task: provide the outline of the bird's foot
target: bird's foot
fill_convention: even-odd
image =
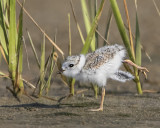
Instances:
[[[97,109],[89,109],[88,111],[96,112],[99,111],[103,111],[103,107],[101,107]]]
[[[123,63],[127,63],[135,67],[144,74],[144,75],[147,80],[147,73],[145,73],[150,71],[145,67],[142,67],[137,65],[130,60],[126,59],[128,60],[124,60]]]

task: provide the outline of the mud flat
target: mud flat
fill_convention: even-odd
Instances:
[[[105,99],[104,106],[104,112],[89,112],[88,109],[91,108],[95,108],[99,106],[100,96],[98,99],[88,96],[83,97],[79,96],[72,97],[66,100],[64,100],[60,105],[56,101],[52,101],[41,98],[36,100],[36,102],[24,96],[20,103],[15,98],[1,97],[0,100],[0,121],[1,127],[18,127],[18,128],[22,127],[27,128],[27,127],[36,128],[50,127],[59,128],[91,128],[107,128],[105,127],[114,128],[120,127],[127,128],[125,127],[132,128],[158,128],[160,125],[160,94],[144,94],[143,96],[139,96],[132,94],[107,94]]]

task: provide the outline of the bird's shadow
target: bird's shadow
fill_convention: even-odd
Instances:
[[[74,108],[79,107],[86,107],[99,106],[99,103],[96,102],[96,100],[94,101],[89,101],[77,103],[68,103],[70,102],[65,103],[61,102],[63,103],[58,103],[51,105],[40,103],[36,102],[32,103],[19,104],[15,105],[0,105],[0,108],[52,108],[56,109],[68,107]],[[118,95],[136,96],[131,93],[117,93],[116,91],[116,93],[109,91],[105,93],[109,94],[107,95],[112,95],[112,94],[120,96]],[[86,96],[90,97],[92,96],[88,95]]]
[[[29,103],[31,104],[26,104],[12,105],[1,105],[0,108],[11,108],[16,109],[23,108],[29,111],[35,111],[35,109],[42,109],[47,108],[45,109],[50,108],[57,109],[67,107],[74,107],[73,105],[69,104],[65,104],[61,106],[59,104],[55,105],[48,105],[40,103]],[[48,114],[44,113],[43,112],[43,116],[52,117],[54,116],[52,115],[57,116],[79,116],[81,115],[76,113],[64,111],[60,112],[54,111],[56,112],[52,112]],[[41,115],[40,113],[38,116]]]
[[[1,105],[0,107],[3,108],[28,108],[26,107],[31,108],[60,108],[58,104],[54,105],[50,105],[39,103],[32,103],[28,104],[24,104],[12,105]]]

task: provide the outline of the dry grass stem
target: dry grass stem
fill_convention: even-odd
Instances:
[[[96,33],[109,45],[110,43],[102,36],[100,32],[96,29]]]
[[[26,46],[25,39],[23,37],[23,41],[26,53],[26,59],[27,57],[26,61],[27,60],[28,69],[30,70],[30,66],[28,56],[28,51]]]
[[[0,50],[2,55],[4,59],[8,66],[8,61],[7,60],[3,49],[1,45],[0,46]]]
[[[26,80],[22,78],[23,81],[32,88],[35,89],[36,87],[32,84]]]
[[[153,2],[159,16],[160,16],[160,11],[155,1],[156,0],[153,0]]]
[[[127,5],[126,0],[123,0],[124,2],[125,11],[127,19],[128,27],[129,31],[129,35],[131,48],[132,54],[135,60],[134,46],[133,44],[132,33],[131,28],[129,15]]]
[[[76,23],[77,28],[79,32],[81,39],[83,44],[85,44],[85,41],[81,30],[78,22],[76,16],[73,5],[72,0],[70,2],[70,3],[73,15],[74,19]]]

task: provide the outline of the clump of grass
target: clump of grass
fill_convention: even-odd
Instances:
[[[56,42],[56,34],[54,41],[48,36],[45,32],[38,24],[33,18],[27,11],[24,7],[23,10],[29,18],[39,29],[43,34],[43,41],[41,45],[41,57],[40,62],[35,48],[31,37],[29,32],[27,32],[34,55],[36,59],[37,65],[40,71],[40,74],[39,79],[37,83],[37,87],[34,87],[34,89],[35,89],[33,93],[36,95],[45,97],[47,96],[43,96],[43,94],[47,95],[50,87],[52,75],[55,67],[57,63],[57,66],[60,66],[60,60],[59,62],[57,51],[56,53],[55,48],[62,56],[64,59],[64,54],[62,50],[57,46],[55,42]],[[45,38],[49,40],[49,41],[53,46],[53,48],[49,56],[45,60]],[[17,3],[22,7],[23,5],[17,0]],[[27,81],[25,79],[25,83],[32,85]],[[36,91],[38,88],[38,93],[36,93]]]
[[[46,38],[51,41],[55,48],[57,48],[62,55],[63,57],[63,52],[48,36],[39,26],[29,14],[23,7],[23,4],[22,4],[17,0],[18,3],[21,7],[20,13],[19,15],[18,24],[16,24],[16,0],[12,0],[8,1],[4,0],[1,0],[0,3],[0,50],[2,55],[8,66],[9,71],[9,75],[5,74],[6,73],[0,72],[0,76],[8,78],[12,80],[13,90],[9,88],[8,88],[16,97],[23,93],[24,91],[24,87],[23,82],[35,89],[37,88],[26,80],[22,78],[23,60],[23,10],[39,28],[43,33],[44,34],[43,39],[41,53],[41,60],[40,62],[37,54],[29,32],[28,31],[28,35],[36,60],[37,64],[40,70],[40,78],[38,82],[39,91],[38,94],[41,97],[45,89],[45,94],[48,94],[48,91],[50,87],[50,83],[53,72],[58,56],[56,52],[54,51],[54,47],[46,62],[45,61],[45,38]],[[46,73],[48,69],[49,71],[48,79],[46,79]]]
[[[39,97],[43,96],[43,94],[47,95],[48,94],[51,82],[51,80],[55,66],[56,65],[58,56],[54,49],[54,47],[53,47],[51,52],[46,61],[45,56],[45,35],[43,35],[43,42],[41,44],[41,56],[40,62],[35,48],[31,37],[28,31],[28,35],[32,49],[34,53],[34,55],[36,59],[37,65],[39,68],[40,73],[38,82],[37,83],[37,87],[34,92],[34,94],[39,96]],[[36,89],[38,89],[38,93],[36,93]],[[47,77],[47,71],[49,75]],[[56,41],[56,36],[55,38],[55,43]]]
[[[127,34],[123,20],[121,16],[121,14],[117,3],[116,0],[110,0],[111,5],[113,12],[117,25],[118,28],[122,39],[125,46],[127,50],[127,52],[131,61],[139,66],[141,66],[141,51],[142,47],[140,41],[140,35],[138,19],[137,12],[137,5],[135,2],[136,10],[136,20],[135,18],[136,24],[136,28],[135,39],[135,43],[133,43],[131,27],[130,26],[130,20],[128,11],[127,6],[126,0],[124,0],[124,4],[127,20],[128,25],[129,35]],[[138,69],[134,67],[133,70],[135,71],[132,71],[129,67],[125,65],[126,69],[129,71],[134,74],[135,78],[135,80],[134,80],[137,86],[137,90],[139,94],[143,94],[143,93],[140,81],[139,71]]]
[[[22,35],[23,37],[23,30],[22,32],[23,26],[23,5],[20,11],[18,22],[18,24],[16,24],[16,0],[4,1],[6,0],[1,0],[0,3],[0,49],[4,59],[6,62],[8,66],[9,72],[9,77],[11,78],[13,87],[12,93],[13,92],[15,96],[17,96],[23,92],[24,87],[21,74],[22,74],[23,56],[23,52],[22,54],[23,48],[22,50],[23,44],[23,40]]]

